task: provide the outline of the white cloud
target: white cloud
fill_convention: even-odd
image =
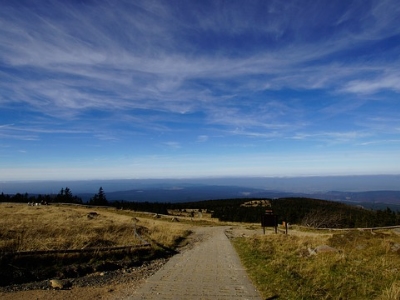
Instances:
[[[375,145],[380,145],[395,144],[399,144],[400,146],[400,139],[395,139],[391,140],[373,140],[365,142],[360,143],[358,144],[364,146]]]
[[[400,69],[397,74],[393,74],[384,76],[378,76],[371,80],[354,80],[349,82],[343,89],[343,91],[349,92],[357,94],[370,94],[382,91],[383,90],[391,90],[396,92],[400,92]]]
[[[302,132],[297,133],[290,138],[297,140],[314,140],[326,142],[327,144],[348,143],[350,142],[353,143],[370,136],[372,134],[364,131],[345,131],[341,132],[326,132],[304,133],[300,133]]]
[[[177,150],[175,149],[179,149],[181,148],[181,144],[178,142],[169,141],[169,142],[162,143],[172,149]]]
[[[202,143],[206,142],[207,140],[208,142],[209,136],[205,135],[201,135],[197,137],[197,142]]]

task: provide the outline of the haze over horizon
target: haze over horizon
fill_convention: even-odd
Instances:
[[[1,1],[0,22],[0,181],[29,180],[77,180],[143,178],[193,178],[206,177],[367,175],[400,174],[400,7],[395,0],[371,1],[168,1]]]
[[[365,192],[388,191],[400,191],[400,175],[363,175],[361,176],[314,176],[292,177],[231,177],[203,178],[159,179],[87,180],[56,180],[0,181],[0,193],[11,194],[19,193],[50,194],[57,194],[63,188],[67,187],[74,193],[94,193],[98,191],[99,187],[103,188],[106,194],[117,192],[132,191],[163,191],[167,193],[171,191],[181,191],[188,190],[194,193],[205,192],[213,193],[216,187],[220,190],[224,189],[227,191],[240,189],[243,196],[249,196],[248,192],[254,189],[275,192],[287,193],[308,194],[336,192]],[[152,201],[150,196],[146,201]]]

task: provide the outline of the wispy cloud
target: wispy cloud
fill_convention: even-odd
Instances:
[[[4,125],[0,126],[0,137],[4,139],[12,139],[19,140],[32,141],[37,140],[39,139],[38,135],[28,131],[29,130],[22,130],[15,127],[13,123],[9,125]]]
[[[141,136],[149,140],[164,136],[154,144],[176,150],[186,147],[185,139],[178,135],[183,132],[197,143],[211,142],[211,136],[218,135],[238,139],[237,146],[258,140],[303,141],[329,143],[367,145],[379,140],[395,140],[400,128],[396,113],[396,97],[386,97],[387,93],[396,96],[400,93],[399,23],[400,7],[396,0],[335,2],[327,1],[252,1],[244,5],[239,1],[185,1],[178,3],[155,1],[127,1],[71,2],[61,1],[4,3],[0,12],[0,113],[4,119],[0,128],[0,137],[8,140],[31,141],[43,140],[50,136],[72,136],[103,141],[122,142]]]
[[[169,22],[177,12],[163,3],[149,5],[142,3],[137,6],[87,6],[77,7],[56,2],[53,8],[61,17],[56,19],[45,13],[40,6],[32,12],[29,7],[16,12],[15,8],[6,9],[2,15],[1,55],[3,61],[24,71],[30,68],[31,76],[27,77],[16,75],[7,83],[22,96],[22,100],[37,109],[54,116],[62,110],[63,115],[87,109],[110,107],[119,110],[127,108],[163,109],[174,112],[189,111],[203,108],[204,103],[217,102],[220,95],[205,94],[202,86],[192,85],[193,80],[201,79],[212,85],[216,79],[234,81],[235,85],[228,83],[222,92],[226,95],[246,91],[250,87],[257,90],[280,89],[285,87],[309,89],[328,88],[354,93],[373,92],[381,88],[399,90],[396,75],[386,77],[375,83],[358,79],[348,80],[355,77],[359,78],[364,71],[366,65],[346,62],[346,68],[339,60],[336,66],[324,61],[325,57],[347,49],[354,43],[364,43],[366,39],[377,39],[399,31],[392,16],[396,15],[392,11],[387,19],[381,11],[388,8],[382,4],[363,12],[366,17],[374,17],[375,30],[371,31],[367,21],[360,23],[359,30],[351,33],[336,31],[329,40],[317,40],[305,43],[295,40],[285,43],[277,50],[240,52],[230,57],[208,52],[191,55],[180,50],[191,45],[183,37],[194,27],[201,31],[215,30],[236,35],[246,32],[266,31],[277,37],[291,30],[304,32],[303,18],[280,19],[281,14],[298,8],[299,4],[281,5],[274,3],[270,6],[265,5],[264,9],[274,17],[266,23],[260,18],[255,24],[248,22],[246,16],[255,15],[260,8],[249,5],[244,12],[233,4],[226,12],[219,7],[205,19],[203,14],[194,15],[196,22],[189,26],[184,19],[176,24]],[[356,13],[349,11],[337,21],[341,23],[349,20],[348,14]],[[48,76],[37,76],[39,71],[48,70]],[[307,66],[303,64],[320,60],[317,64]],[[379,66],[383,72],[389,63]],[[311,5],[312,9],[318,9],[318,5]],[[336,85],[342,81],[344,86]],[[38,26],[32,27],[33,22]]]
[[[205,135],[201,135],[197,137],[197,142],[202,143],[203,143],[209,140],[209,136]]]
[[[178,142],[169,141],[169,142],[162,143],[165,145],[169,148],[172,149],[179,149],[181,148],[181,144]]]
[[[363,146],[375,145],[379,145],[396,144],[400,144],[400,139],[394,139],[390,140],[374,140],[366,142],[359,143]]]
[[[352,143],[356,143],[365,138],[371,136],[371,134],[367,132],[363,131],[349,131],[345,132],[326,132],[304,133],[297,133],[291,138],[297,140],[314,140],[326,142],[328,144],[347,143],[351,142]]]
[[[400,67],[397,73],[389,75],[383,75],[383,76],[368,80],[354,80],[350,82],[344,86],[343,91],[358,94],[370,94],[385,90],[400,92]]]

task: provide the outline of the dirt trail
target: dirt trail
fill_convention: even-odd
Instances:
[[[130,291],[124,291],[125,295],[118,295],[114,294],[115,299],[158,299],[261,299],[259,294],[249,280],[236,252],[225,234],[226,227],[204,227],[195,229],[195,236],[200,236],[202,241],[198,243],[191,249],[184,251],[170,259],[154,276],[150,277],[142,287],[134,291],[129,295]]]

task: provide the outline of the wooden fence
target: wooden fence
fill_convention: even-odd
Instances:
[[[308,229],[319,230],[338,231],[356,231],[354,230],[363,231],[371,231],[375,230],[392,229],[399,229],[400,227],[400,225],[392,226],[377,227],[359,228],[319,228],[303,226],[298,225],[298,227]]]
[[[148,244],[140,244],[138,245],[123,246],[105,247],[94,247],[79,249],[68,249],[46,250],[41,250],[25,251],[21,251],[6,253],[4,253],[5,255],[22,256],[43,255],[62,254],[82,253],[95,252],[103,252],[112,251],[125,250],[130,251],[134,249],[143,249],[148,248],[152,245]]]

